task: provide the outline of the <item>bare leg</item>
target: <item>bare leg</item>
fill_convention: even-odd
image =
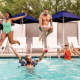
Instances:
[[[18,43],[20,46],[20,42],[18,41],[13,40],[13,31],[10,31],[8,34],[8,38],[10,43],[13,44]]]
[[[2,45],[6,37],[6,33],[3,31],[1,35],[0,46]]]
[[[44,41],[50,33],[49,31],[46,36],[41,40]]]
[[[51,34],[53,32],[53,28],[54,27],[50,26],[51,32],[50,30]]]
[[[50,26],[50,30],[49,28],[47,35],[41,40],[44,41],[46,39],[49,34],[53,32],[53,28],[54,27]]]
[[[44,30],[42,34],[40,34],[39,41],[41,41],[42,36],[46,33]]]

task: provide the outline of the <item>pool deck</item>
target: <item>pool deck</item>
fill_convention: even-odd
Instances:
[[[33,57],[40,57],[42,53],[25,53],[27,54],[23,53],[17,53],[22,57],[26,57],[24,56],[29,55]],[[2,53],[4,54],[0,54],[0,57],[16,57],[16,55],[12,53]],[[45,53],[44,57],[55,57],[53,58],[57,57],[57,53],[48,53],[50,54],[46,53]],[[74,55],[72,52],[71,56],[74,57],[80,57],[78,55]],[[63,57],[64,57],[64,53],[61,53],[60,56]]]

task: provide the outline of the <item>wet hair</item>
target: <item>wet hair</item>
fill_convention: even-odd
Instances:
[[[25,58],[25,60],[28,60],[29,55],[26,55]],[[30,64],[32,62],[27,61],[27,64]]]
[[[12,18],[12,16],[9,12],[5,12],[9,14],[9,18]]]
[[[48,10],[48,8],[43,9],[46,10]]]
[[[28,59],[28,55],[26,55],[25,58],[26,61]]]

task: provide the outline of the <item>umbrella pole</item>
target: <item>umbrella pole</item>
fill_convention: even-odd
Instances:
[[[22,28],[21,32],[23,33],[23,17],[22,20]],[[23,14],[23,11],[22,12]]]
[[[22,30],[21,30],[23,34],[23,17],[22,19]]]
[[[64,16],[63,18],[63,48],[64,46]]]

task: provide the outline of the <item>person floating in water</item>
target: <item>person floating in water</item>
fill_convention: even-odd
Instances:
[[[66,43],[65,46],[65,48],[58,52],[58,58],[60,58],[60,53],[64,52],[64,59],[67,60],[72,60],[71,56],[71,52],[75,54],[76,56],[76,52],[71,49],[69,49],[69,43]]]
[[[20,46],[20,42],[18,41],[13,40],[13,32],[11,28],[11,26],[12,22],[25,17],[27,16],[27,12],[26,15],[20,17],[14,18],[12,18],[12,15],[8,12],[7,11],[4,17],[3,15],[0,11],[0,16],[3,20],[4,21],[0,20],[0,24],[4,25],[3,26],[3,30],[1,35],[0,46],[2,45],[6,37],[8,36],[9,42],[12,44],[18,43]]]
[[[47,13],[49,12],[47,7],[46,9],[45,7],[44,12],[44,13],[39,16],[39,23],[40,27],[39,28],[43,33],[40,35],[39,40],[40,42],[41,40],[41,38],[43,42],[49,34],[53,32],[53,30],[52,17]],[[47,31],[47,33],[46,37],[42,39],[43,35],[46,34]],[[49,24],[50,21],[50,26],[48,26]]]
[[[39,64],[37,63],[41,61],[44,55],[47,51],[48,50],[44,50],[42,54],[38,60],[36,60],[32,61],[32,59],[30,55],[26,55],[25,57],[25,61],[23,61],[19,54],[15,51],[12,45],[7,44],[8,47],[10,47],[18,58],[19,60],[19,64],[20,62],[21,66],[26,66],[28,69],[28,67],[31,68],[35,67],[35,65]]]

